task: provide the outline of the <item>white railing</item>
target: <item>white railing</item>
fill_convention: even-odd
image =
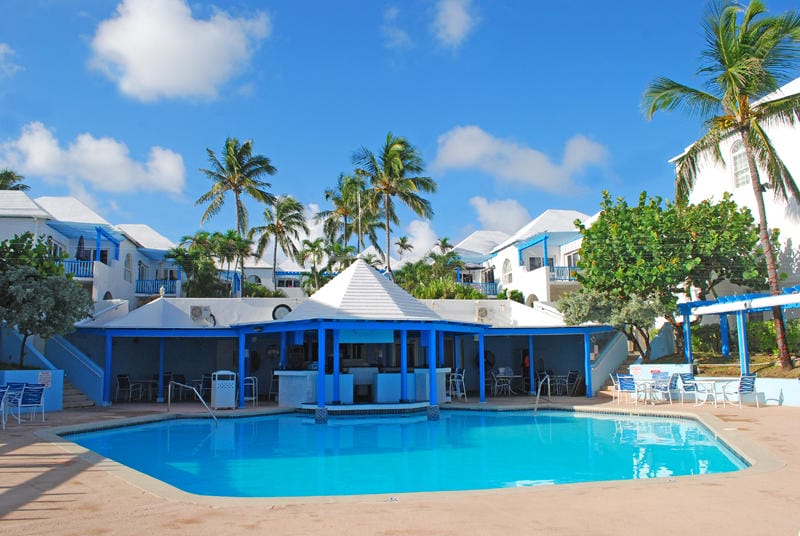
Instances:
[[[168,385],[168,391],[167,404],[168,412],[172,411],[171,410],[171,402],[173,389],[173,385],[189,389],[196,395],[215,422],[218,427],[218,422],[217,418],[213,412],[210,408],[206,403],[203,398],[194,386],[192,386],[174,381],[170,381]]]

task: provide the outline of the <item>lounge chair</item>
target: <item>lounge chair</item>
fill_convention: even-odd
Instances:
[[[671,405],[672,403],[672,391],[678,391],[678,385],[677,387],[679,375],[675,374],[670,374],[666,372],[653,373],[653,382],[650,388],[651,399],[654,399],[656,394],[660,394],[662,400],[668,399]]]
[[[758,393],[756,392],[755,387],[756,373],[751,374],[745,374],[741,376],[738,382],[731,382],[730,384],[726,385],[723,391],[723,403],[727,405],[728,399],[728,395],[737,395],[738,407],[742,408],[742,396],[747,395],[751,395],[755,398],[756,406],[759,407]],[[727,389],[731,386],[735,388],[731,390]]]
[[[31,409],[31,422],[35,419],[37,409],[41,409],[42,423],[45,419],[44,410],[44,392],[45,388],[44,384],[25,384],[19,396],[14,399],[9,405],[9,409],[15,416],[18,423],[21,423],[23,410],[27,409]]]

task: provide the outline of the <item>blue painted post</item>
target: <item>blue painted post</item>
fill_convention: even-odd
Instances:
[[[325,407],[325,336],[325,329],[321,327],[317,329],[318,349],[318,364],[317,387],[317,405],[320,409]]]
[[[103,388],[103,401],[107,406],[111,401],[110,395],[111,391],[112,369],[112,335],[106,335],[105,340],[105,366]]]
[[[455,368],[464,368],[462,363],[461,346],[461,336],[456,335],[454,338],[454,354]]]
[[[693,361],[693,356],[691,338],[691,329],[690,316],[688,312],[683,314],[683,328],[684,344],[685,362],[690,365]]]
[[[159,364],[157,400],[158,403],[163,403],[165,390],[164,381],[165,357],[165,340],[162,336],[159,340]]]
[[[407,349],[407,330],[400,330],[400,339],[401,381],[400,402],[404,403],[408,402],[408,398],[407,371],[408,373],[407,358],[408,354]]]
[[[585,373],[584,373],[586,389],[586,398],[592,398],[592,378],[591,371],[592,373],[591,360],[591,340],[588,332],[584,334],[584,365]]]
[[[94,259],[96,261],[100,261],[101,238],[101,232],[99,227],[97,227],[96,230],[96,245]]]
[[[479,391],[480,395],[479,399],[480,403],[486,403],[485,384],[485,368],[484,363],[485,359],[484,354],[484,334],[479,332],[478,339],[479,370]]]
[[[548,261],[548,242],[547,237],[546,235],[543,241],[543,265],[546,269],[549,266]]]
[[[458,283],[461,283],[461,269],[458,265],[456,268],[456,279]]]
[[[340,375],[339,371],[340,365],[339,340],[339,329],[334,329],[332,334],[333,354],[333,396],[332,400],[333,404],[341,404],[340,387]]]
[[[281,332],[280,335],[279,361],[280,369],[286,369],[287,363],[287,354],[286,350],[287,342],[287,332]]]
[[[244,388],[245,368],[245,334],[240,331],[238,338],[238,387],[237,385],[238,393],[238,406],[240,409],[245,408],[245,403],[244,396],[245,392]]]
[[[437,361],[440,366],[444,366],[444,332],[442,331],[437,332],[438,342],[438,352],[437,357],[438,357]]]
[[[438,405],[438,401],[436,379],[436,367],[437,363],[436,348],[436,330],[428,330],[428,357],[429,379],[429,403],[432,407]]]
[[[728,319],[726,314],[722,314],[719,316],[720,328],[721,350],[723,357],[730,357],[730,331]]]
[[[750,366],[749,347],[747,341],[747,326],[746,311],[737,311],[736,313],[738,337],[740,364],[740,368],[741,374],[749,374],[750,370]]]
[[[528,340],[528,349],[529,363],[528,367],[529,377],[529,394],[534,395],[536,391],[535,390],[537,386],[535,384],[535,371],[534,348],[533,335],[529,335]]]

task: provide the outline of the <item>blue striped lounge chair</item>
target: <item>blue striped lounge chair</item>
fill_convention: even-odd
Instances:
[[[623,393],[628,393],[628,403],[632,400],[638,401],[638,395],[633,375],[629,374],[617,374],[617,381],[615,385],[615,389],[618,405]]]
[[[691,372],[686,373],[681,373],[679,374],[681,382],[680,383],[680,388],[681,402],[683,405],[686,394],[691,394],[696,400],[698,391],[694,376]]]
[[[755,387],[756,373],[752,374],[744,374],[740,377],[739,381],[728,384],[724,390],[723,403],[727,404],[730,395],[736,395],[736,399],[740,408],[742,407],[742,397],[749,394],[755,398],[756,406],[759,407],[758,393],[756,392]],[[729,391],[728,387],[735,387]]]
[[[653,397],[657,394],[661,396],[662,400],[667,398],[672,405],[672,392],[678,390],[678,374],[670,374],[667,372],[653,373],[653,383],[651,387],[651,396]]]

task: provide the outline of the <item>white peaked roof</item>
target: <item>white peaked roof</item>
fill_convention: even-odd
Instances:
[[[76,198],[72,197],[53,197],[43,196],[35,199],[35,202],[54,217],[54,219],[64,222],[75,222],[110,225],[110,223]]]
[[[573,222],[577,219],[585,221],[591,217],[578,211],[570,210],[548,209],[536,218],[520,229],[509,238],[493,249],[493,251],[499,251],[513,244],[519,240],[530,237],[543,232],[571,232],[578,231]]]
[[[0,190],[0,217],[18,217],[48,219],[52,216],[43,209],[27,196],[23,191],[5,190]]]
[[[362,260],[360,258],[281,320],[286,321],[313,320],[319,319],[334,320],[397,320],[420,321],[442,321],[440,317],[430,309]]]
[[[470,252],[480,254],[487,254],[491,252],[493,248],[509,238],[509,234],[502,231],[480,230],[472,233],[453,247],[458,252]]]
[[[533,308],[510,300],[474,300],[434,299],[436,300],[421,300],[446,321],[483,324],[495,328],[530,327],[538,328],[543,327],[566,327],[563,316],[556,308],[535,301]]]
[[[166,250],[174,248],[175,244],[152,228],[145,224],[122,224],[115,226],[118,230],[129,237],[143,248],[158,250]]]

